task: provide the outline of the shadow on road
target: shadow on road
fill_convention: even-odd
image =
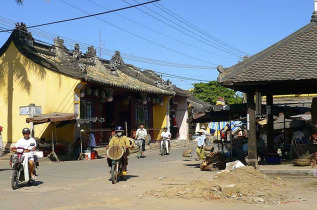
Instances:
[[[2,171],[11,171],[13,169],[9,168],[6,168],[8,169],[0,169],[0,173]]]
[[[31,187],[38,186],[44,184],[44,182],[40,181],[35,181],[33,185],[30,185],[26,182],[19,184],[18,190],[19,189],[27,187]]]
[[[192,164],[183,164],[186,166],[194,168],[200,168],[200,163],[196,163]]]

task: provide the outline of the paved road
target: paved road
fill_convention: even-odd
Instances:
[[[37,186],[29,187],[25,186],[15,191],[11,189],[10,183],[11,169],[6,161],[0,161],[0,210],[13,209],[52,209],[56,210],[75,209],[183,209],[223,209],[252,209],[256,208],[275,209],[311,209],[316,203],[299,203],[292,203],[288,205],[266,206],[268,205],[253,205],[231,201],[212,201],[176,199],[157,198],[149,196],[149,192],[189,183],[190,181],[198,179],[212,179],[217,172],[203,172],[199,170],[199,163],[192,158],[182,158],[183,149],[173,149],[170,155],[162,157],[158,155],[158,151],[149,151],[146,158],[137,160],[134,154],[129,157],[128,176],[129,180],[112,185],[109,180],[110,176],[108,167],[106,164],[106,159],[102,159],[89,161],[77,161],[57,163],[45,163],[41,164],[38,172]]]
[[[30,187],[24,186],[15,191],[11,190],[10,183],[11,170],[7,161],[0,161],[0,209],[44,209],[59,208],[64,209],[97,207],[111,209],[111,199],[115,204],[117,198],[133,199],[143,194],[146,190],[163,182],[167,184],[177,182],[177,179],[187,174],[192,174],[195,172],[205,177],[207,173],[202,173],[197,168],[199,162],[184,161],[182,155],[183,149],[176,149],[171,151],[171,155],[163,156],[158,155],[158,151],[149,151],[146,158],[138,160],[134,154],[129,157],[128,176],[128,180],[124,182],[120,182],[113,186],[109,180],[110,176],[108,167],[105,159],[86,161],[76,161],[57,163],[42,163],[37,171],[39,175],[35,186]],[[102,196],[105,203],[99,200]],[[119,205],[119,209],[125,206]],[[186,166],[187,170],[182,169]],[[17,199],[18,202],[13,202]]]

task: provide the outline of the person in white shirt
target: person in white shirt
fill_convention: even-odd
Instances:
[[[96,146],[95,136],[94,135],[92,131],[89,136],[89,146],[91,149],[91,153],[93,150]]]
[[[23,153],[23,155],[26,157],[24,158],[28,158],[29,167],[30,175],[31,173],[31,177],[33,180],[37,177],[34,174],[34,152],[32,152],[36,150],[36,143],[35,139],[30,137],[30,129],[26,128],[25,128],[22,130],[23,138],[19,139],[17,143],[15,144],[15,148],[22,148],[30,150],[31,151],[27,153]],[[33,145],[35,146],[31,146],[31,144]]]
[[[197,146],[196,151],[198,158],[198,160],[203,160],[205,157],[204,151],[205,141],[206,136],[204,134],[205,131],[202,129],[201,129],[197,132],[198,134],[198,135],[196,139],[197,141]]]
[[[165,126],[162,133],[161,132],[161,136],[162,140],[164,139],[168,140],[169,150],[170,148],[170,144],[171,134],[168,130],[166,126]],[[161,147],[162,149],[163,142],[164,141],[161,141]]]
[[[141,158],[144,158],[145,157],[144,153],[145,151],[145,140],[147,136],[147,132],[145,128],[144,129],[144,125],[145,124],[141,123],[139,129],[137,129],[136,134],[136,139],[140,141],[142,141],[142,151]]]

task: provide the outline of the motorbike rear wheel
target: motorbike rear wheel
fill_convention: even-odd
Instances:
[[[13,170],[12,173],[11,182],[11,186],[13,190],[16,190],[18,187],[18,171],[17,170]]]
[[[116,184],[118,176],[118,172],[116,170],[117,166],[116,168],[116,165],[112,164],[111,171],[111,178],[112,184]]]
[[[165,147],[165,142],[163,142],[161,150],[161,155],[164,156],[166,152],[166,147],[165,149],[166,145]]]

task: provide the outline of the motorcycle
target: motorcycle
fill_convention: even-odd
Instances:
[[[162,156],[170,154],[169,153],[169,139],[167,138],[163,138],[161,145],[161,154]]]
[[[112,184],[116,184],[119,178],[124,181],[125,180],[123,174],[122,176],[123,168],[122,157],[124,153],[124,149],[122,147],[118,146],[112,146],[107,150],[107,154],[108,156],[111,160],[112,165],[111,166],[111,178]]]
[[[137,157],[139,160],[142,155],[142,151],[143,141],[141,140],[135,140],[135,143],[138,147],[137,153]]]
[[[11,186],[13,190],[16,190],[19,186],[20,183],[27,181],[28,185],[33,185],[35,180],[31,179],[29,169],[28,157],[22,154],[27,153],[31,151],[29,149],[25,149],[21,147],[17,147],[19,148],[12,148],[12,151],[16,153],[10,157],[10,161],[12,168]],[[34,174],[36,174],[36,169],[39,165],[38,160],[35,156],[34,165]],[[33,142],[30,146],[32,147],[34,146]]]

